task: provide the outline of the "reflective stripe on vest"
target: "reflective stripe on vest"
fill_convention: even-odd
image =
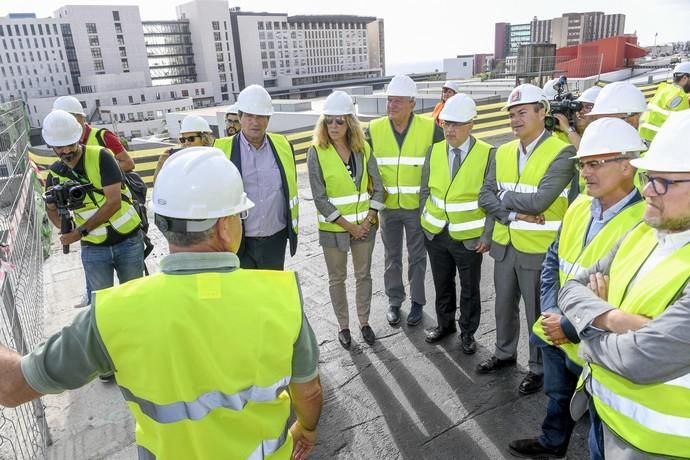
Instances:
[[[592,362],[589,385],[598,415],[611,430],[635,448],[650,454],[686,458],[690,450],[690,374],[656,384],[637,384]],[[626,312],[656,318],[682,294],[690,278],[690,243],[675,251],[664,259],[631,286],[631,282],[658,243],[655,231],[643,222],[632,230],[622,242],[611,265],[608,302]]]
[[[413,115],[412,119],[401,148],[399,147],[388,117],[383,117],[372,121],[369,126],[369,131],[373,148],[373,153],[376,159],[384,187],[388,194],[385,201],[386,209],[418,209],[422,167],[428,150],[433,142],[435,124],[433,120],[425,116]]]
[[[645,208],[645,203],[642,199],[626,206],[604,225],[589,243],[585,245],[585,241],[591,220],[591,209],[592,197],[580,194],[568,209],[564,217],[559,238],[558,252],[559,260],[559,285],[563,286],[566,281],[575,277],[581,272],[590,268],[600,259],[610,252],[613,246],[631,229],[641,221]],[[578,344],[569,343],[558,346],[567,354],[569,359],[580,366],[584,366],[584,361],[578,355]],[[532,330],[540,338],[547,343],[551,343],[544,333],[542,327],[543,315],[534,324]]]
[[[652,141],[659,129],[672,112],[690,109],[690,103],[688,100],[688,96],[683,89],[674,84],[669,84],[665,82],[659,85],[655,94],[647,105],[647,110],[641,115],[639,130],[640,136],[648,142]],[[671,105],[674,101],[677,102],[673,108]],[[680,98],[679,102],[676,98]]]
[[[485,211],[478,206],[478,197],[483,181],[488,162],[491,145],[476,139],[453,179],[451,173],[448,162],[448,145],[445,140],[435,143],[429,156],[429,177],[428,182],[429,194],[420,217],[421,226],[427,231],[433,234],[439,234],[447,225],[449,234],[454,240],[465,240],[477,238],[482,235],[485,221]]]
[[[367,217],[370,205],[370,197],[367,190],[368,182],[368,176],[366,169],[370,153],[370,147],[366,144],[362,163],[364,170],[360,175],[360,182],[358,187],[355,183],[338,153],[331,144],[326,148],[314,146],[324,182],[328,201],[336,207],[341,216],[350,223],[359,224]],[[318,226],[321,231],[335,232],[342,233],[347,231],[336,222],[327,222],[324,216],[318,213]]]
[[[496,154],[496,182],[499,190],[514,191],[521,193],[535,193],[538,189],[538,185],[551,164],[558,155],[567,145],[553,136],[548,136],[540,143],[528,158],[522,174],[518,170],[519,140],[514,140],[499,147]],[[512,244],[519,252],[534,254],[544,254],[555,238],[563,216],[568,208],[567,193],[565,189],[549,206],[543,213],[545,220],[545,224],[541,225],[520,221],[511,221],[508,226],[495,221],[493,236],[493,241],[502,245]]]
[[[230,272],[208,272],[185,275],[158,274],[113,288],[97,292],[93,306],[96,325],[105,348],[114,366],[116,380],[136,421],[136,443],[157,459],[194,458],[226,458],[230,452],[233,458],[263,458],[290,459],[292,440],[286,430],[290,414],[290,397],[285,388],[291,380],[293,348],[302,324],[302,308],[295,272],[238,269]]]
[[[106,200],[103,191],[100,163],[100,153],[103,148],[97,144],[83,146],[83,162],[86,178],[80,178],[80,182],[92,184],[98,191],[87,193],[82,207],[74,211],[75,226],[81,226],[90,218],[105,204]],[[107,227],[109,226],[118,233],[124,235],[130,234],[140,226],[141,220],[135,209],[131,204],[132,197],[128,187],[121,183],[121,207],[110,218],[107,222],[90,231],[88,235],[81,238],[80,240],[94,244],[101,244],[107,241]],[[60,183],[73,180],[74,177],[63,176],[51,169],[50,174],[58,179]]]

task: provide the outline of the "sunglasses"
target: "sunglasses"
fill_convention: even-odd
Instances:
[[[338,118],[325,118],[325,120],[324,120],[327,125],[331,125],[331,124],[335,123],[339,126],[341,126],[345,124],[345,119],[341,117],[336,117]]]
[[[577,169],[581,171],[588,167],[593,170],[598,170],[606,164],[613,162],[617,162],[629,159],[631,159],[626,157],[615,157],[617,158],[595,160],[585,161],[587,162],[579,161],[575,164]]]
[[[182,144],[186,142],[195,142],[193,141],[197,138],[201,138],[201,135],[194,135],[192,136],[186,136],[188,137],[183,136],[179,137],[178,141],[179,139],[180,144]]]

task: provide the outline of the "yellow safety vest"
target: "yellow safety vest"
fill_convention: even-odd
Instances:
[[[86,194],[83,206],[73,212],[75,224],[80,227],[103,206],[106,201],[101,180],[100,161],[100,145],[93,146],[83,146],[84,166],[86,177],[70,176],[64,176],[51,168],[50,174],[62,183],[78,178],[80,182],[85,184],[90,183],[97,190]],[[107,241],[107,227],[111,227],[115,231],[125,236],[140,226],[141,222],[140,218],[132,204],[132,197],[128,188],[122,182],[121,187],[122,200],[120,209],[113,214],[107,222],[90,231],[88,235],[81,238],[80,240],[94,244],[101,244]]]
[[[597,413],[608,428],[637,449],[650,454],[686,458],[690,455],[690,373],[668,381],[654,384],[637,384],[596,364],[589,364],[591,371],[589,383]],[[690,278],[690,243],[672,253],[630,287],[630,283],[658,243],[655,231],[643,222],[624,239],[611,266],[608,302],[626,312],[655,318],[659,315],[682,294]]]
[[[326,149],[314,145],[326,188],[326,194],[329,202],[337,208],[341,216],[350,223],[358,224],[362,223],[368,214],[370,203],[370,197],[367,189],[368,183],[368,176],[366,168],[370,154],[370,147],[365,142],[364,163],[364,170],[361,175],[359,185],[355,184],[335,148],[330,144]],[[331,232],[347,232],[344,228],[334,222],[327,222],[324,215],[318,214],[318,224],[319,230]]]
[[[480,237],[484,229],[485,217],[485,212],[478,204],[479,191],[482,186],[491,148],[490,144],[477,140],[462,163],[455,177],[451,179],[451,173],[448,162],[448,148],[446,140],[434,144],[429,159],[429,194],[420,217],[422,227],[427,231],[433,234],[438,234],[448,225],[449,236],[456,240],[466,240]]]
[[[689,95],[681,88],[674,84],[669,84],[664,82],[659,85],[655,94],[649,102],[646,110],[641,117],[639,131],[642,138],[649,142],[651,142],[660,128],[672,112],[690,109]]]
[[[290,459],[292,449],[292,440],[287,426],[291,405],[287,387],[291,380],[293,347],[298,337],[302,322],[300,293],[294,272],[238,269],[230,272],[216,272],[181,275],[160,273],[113,288],[97,292],[94,305],[96,325],[115,370],[115,378],[136,421],[136,438],[141,458],[172,459],[205,459],[252,458]]]
[[[286,137],[280,134],[270,133],[266,133],[276,150],[276,153],[285,176],[288,188],[288,201],[290,212],[291,224],[295,233],[298,234],[299,204],[297,182],[296,164],[292,148]],[[225,153],[226,156],[230,161],[232,153],[232,146],[236,135],[232,136],[216,139],[213,146],[220,149]]]
[[[641,200],[625,207],[609,221],[604,226],[586,246],[585,243],[586,236],[591,220],[591,207],[592,197],[585,195],[579,195],[569,208],[564,217],[558,244],[559,268],[559,276],[560,286],[564,285],[567,281],[593,266],[596,262],[609,253],[613,246],[631,229],[641,222],[645,210],[645,202]],[[578,355],[578,344],[569,343],[559,346],[567,355],[569,359],[581,366],[585,363]],[[535,323],[532,329],[534,333],[546,343],[551,343],[544,333],[541,323],[543,319],[543,314]]]
[[[549,136],[535,149],[529,157],[521,175],[518,169],[518,150],[519,140],[514,140],[499,147],[496,154],[496,178],[498,190],[513,191],[521,193],[536,193],[540,182],[550,165],[557,156],[567,145],[553,136]],[[512,244],[516,249],[524,253],[537,254],[546,253],[548,248],[555,239],[563,217],[568,206],[567,200],[569,189],[566,188],[551,204],[544,212],[545,221],[544,225],[535,224],[522,221],[513,221],[506,226],[496,221],[493,233],[493,241],[502,245]]]
[[[425,116],[414,115],[401,148],[399,147],[388,117],[383,117],[372,121],[368,126],[373,148],[373,153],[376,158],[384,187],[388,195],[385,201],[386,209],[418,209],[422,167],[428,150],[433,142],[435,125],[434,120]]]

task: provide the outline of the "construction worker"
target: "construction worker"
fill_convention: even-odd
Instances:
[[[582,369],[582,362],[577,355],[578,338],[574,328],[560,310],[557,303],[557,290],[569,279],[589,268],[609,251],[618,240],[641,221],[645,206],[641,196],[634,184],[635,169],[629,162],[647,148],[634,128],[622,120],[614,118],[604,118],[595,121],[586,129],[576,157],[577,165],[586,183],[586,192],[576,199],[565,214],[558,238],[549,249],[542,268],[540,304],[542,315],[534,325],[531,340],[541,347],[544,367],[544,390],[548,399],[547,410],[542,426],[542,432],[538,438],[513,440],[509,445],[510,452],[521,458],[565,457],[575,423],[570,416],[569,405]]]
[[[202,117],[194,115],[188,115],[182,121],[180,128],[180,136],[179,138],[180,148],[170,148],[163,152],[160,156],[154,172],[154,183],[164,164],[171,155],[183,148],[202,146],[213,146],[214,140],[211,129],[207,121]]]
[[[168,241],[171,253],[161,261],[161,273],[96,293],[91,309],[82,311],[72,323],[23,358],[16,352],[0,347],[0,404],[13,407],[41,396],[83,386],[97,374],[112,371],[136,422],[136,440],[139,458],[175,459],[250,458],[305,459],[316,441],[316,428],[323,400],[318,373],[318,349],[313,332],[303,312],[299,285],[294,272],[244,270],[234,254],[240,244],[242,229],[241,220],[253,205],[244,192],[238,171],[219,150],[207,147],[187,148],[169,160],[154,188],[152,202],[157,226]],[[292,405],[297,420],[288,431],[287,427]]]
[[[242,175],[246,192],[256,206],[253,212],[244,222],[244,237],[238,254],[243,268],[283,270],[285,261],[285,250],[288,239],[290,244],[290,253],[293,257],[297,248],[298,220],[298,196],[296,167],[293,148],[285,136],[266,132],[273,109],[270,94],[260,85],[250,85],[240,92],[237,102],[237,109],[241,127],[240,133],[230,137],[218,139],[214,145],[224,151],[226,155],[236,166]]]
[[[382,239],[384,246],[384,284],[389,303],[387,318],[390,325],[397,325],[400,321],[400,308],[406,296],[402,278],[402,258],[403,232],[406,236],[408,259],[408,277],[410,284],[411,307],[407,319],[407,325],[415,326],[421,322],[423,317],[423,307],[426,302],[424,283],[426,271],[426,255],[423,235],[420,224],[419,195],[421,180],[421,172],[427,150],[435,142],[443,139],[442,129],[430,118],[413,114],[417,91],[415,82],[407,75],[395,75],[386,89],[388,115],[371,121],[367,132],[387,195],[384,209],[380,214]]]
[[[478,195],[486,173],[489,156],[495,152],[492,146],[470,135],[477,112],[475,102],[466,94],[457,94],[448,99],[440,115],[446,140],[434,144],[427,154],[423,168],[420,194],[421,224],[426,237],[425,244],[431,267],[436,294],[436,306],[437,326],[426,331],[425,340],[430,343],[434,343],[455,332],[455,315],[457,308],[455,275],[459,273],[461,286],[459,327],[462,351],[466,354],[473,354],[477,350],[474,335],[480,323],[481,306],[480,289],[482,255],[489,250],[494,219],[486,217],[484,210],[478,206]]]
[[[689,95],[690,91],[690,60],[676,65],[672,72],[673,79],[673,83],[669,84],[662,82],[657,89],[654,95],[647,105],[647,109],[642,116],[640,127],[640,134],[646,141],[651,142],[659,129],[663,124],[671,113],[689,109],[690,107]]]
[[[605,117],[611,117],[620,118],[627,122],[638,130],[640,118],[646,107],[646,100],[639,88],[628,82],[615,82],[606,85],[600,92],[592,109],[587,115],[593,120]]]
[[[347,277],[347,253],[351,251],[356,287],[356,308],[362,337],[367,344],[374,345],[375,334],[369,323],[372,292],[371,263],[378,223],[377,214],[384,206],[384,196],[383,187],[376,163],[366,142],[350,96],[342,91],[334,91],[325,101],[322,116],[316,124],[312,146],[307,153],[307,163],[313,199],[318,212],[319,242],[322,247],[328,272],[330,298],[339,326],[338,339],[343,348],[349,349],[351,345],[348,305],[345,282]]]
[[[93,291],[113,286],[115,271],[121,284],[142,276],[144,271],[144,243],[140,228],[141,220],[132,204],[131,191],[124,185],[122,173],[111,153],[106,149],[99,146],[79,144],[82,137],[82,127],[72,115],[62,110],[53,110],[43,121],[42,136],[60,160],[52,164],[46,182],[47,193],[55,185],[74,180],[86,188],[83,202],[73,211],[76,228],[60,236],[61,245],[67,246],[76,242],[81,242],[81,259],[86,279],[87,294],[87,304],[91,301]],[[61,229],[61,219],[54,199],[47,202],[47,212],[50,219],[57,228]]]
[[[240,132],[241,128],[240,122],[238,114],[237,104],[236,103],[229,106],[227,110],[225,118],[226,128],[226,136],[230,137]]]
[[[477,373],[489,373],[515,365],[519,335],[519,299],[523,297],[528,328],[532,327],[539,313],[539,285],[541,265],[548,248],[555,239],[568,204],[566,188],[573,178],[575,149],[550,134],[544,127],[547,103],[541,88],[527,83],[512,89],[505,108],[509,113],[511,127],[517,139],[499,147],[494,159],[490,160],[488,173],[479,195],[479,205],[495,218],[490,254],[495,259],[494,280],[497,287],[495,305],[496,331],[496,346],[494,355],[478,364]],[[540,349],[530,343],[529,372],[518,387],[521,394],[530,394],[540,390],[543,383],[543,373]]]
[[[642,170],[646,204],[644,220],[604,257],[592,267],[564,284],[557,302],[580,336],[579,357],[586,361],[581,378],[583,382],[573,398],[571,411],[575,420],[588,408],[587,396],[592,395],[589,405],[603,421],[603,431],[596,438],[607,459],[629,459],[687,458],[690,451],[690,395],[687,382],[690,376],[690,266],[690,150],[686,139],[690,128],[690,111],[686,110],[670,116],[658,132],[644,158],[632,160],[630,164]]]
[[[86,115],[82,106],[78,99],[73,96],[61,96],[56,99],[53,104],[53,110],[63,110],[72,114],[77,120],[83,129],[83,133],[79,144],[86,145],[100,146],[107,148],[115,157],[121,170],[127,172],[134,170],[135,166],[134,162],[121,142],[119,137],[111,131],[105,128],[93,129],[86,121]]]
[[[432,117],[439,126],[442,126],[439,116],[447,100],[459,92],[459,83],[455,81],[446,81],[442,87],[441,96],[440,102],[437,103],[432,113]]]

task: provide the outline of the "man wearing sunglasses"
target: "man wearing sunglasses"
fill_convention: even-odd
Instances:
[[[604,118],[592,122],[585,131],[575,161],[586,185],[586,194],[581,194],[571,205],[565,215],[558,237],[547,252],[541,273],[540,304],[542,315],[533,326],[534,335],[529,339],[542,350],[544,373],[544,390],[548,399],[546,415],[542,425],[542,432],[538,438],[515,440],[509,443],[509,451],[515,455],[524,458],[560,457],[565,455],[575,423],[570,416],[569,404],[584,362],[577,356],[578,337],[573,326],[563,315],[557,304],[557,293],[560,286],[607,254],[620,238],[641,221],[644,210],[644,202],[634,183],[635,169],[629,162],[647,148],[633,127],[618,118]],[[597,459],[603,458],[594,448],[590,458]]]
[[[283,270],[287,240],[290,244],[290,253],[293,257],[297,249],[298,215],[297,175],[293,148],[285,136],[267,132],[270,116],[274,113],[270,95],[264,88],[258,85],[250,85],[240,92],[236,105],[241,128],[238,134],[216,140],[214,146],[223,150],[241,173],[247,195],[255,204],[255,208],[244,222],[244,236],[238,254],[243,268]]]
[[[559,293],[558,303],[580,337],[579,357],[585,361],[581,384],[571,403],[572,416],[577,419],[587,407],[587,399],[603,422],[603,435],[598,440],[603,446],[606,458],[625,459],[687,458],[690,451],[690,286],[690,151],[686,136],[690,129],[690,111],[684,111],[670,116],[658,132],[644,158],[632,160],[630,164],[642,170],[643,193],[646,203],[644,222],[636,227],[600,261],[565,284]]]

